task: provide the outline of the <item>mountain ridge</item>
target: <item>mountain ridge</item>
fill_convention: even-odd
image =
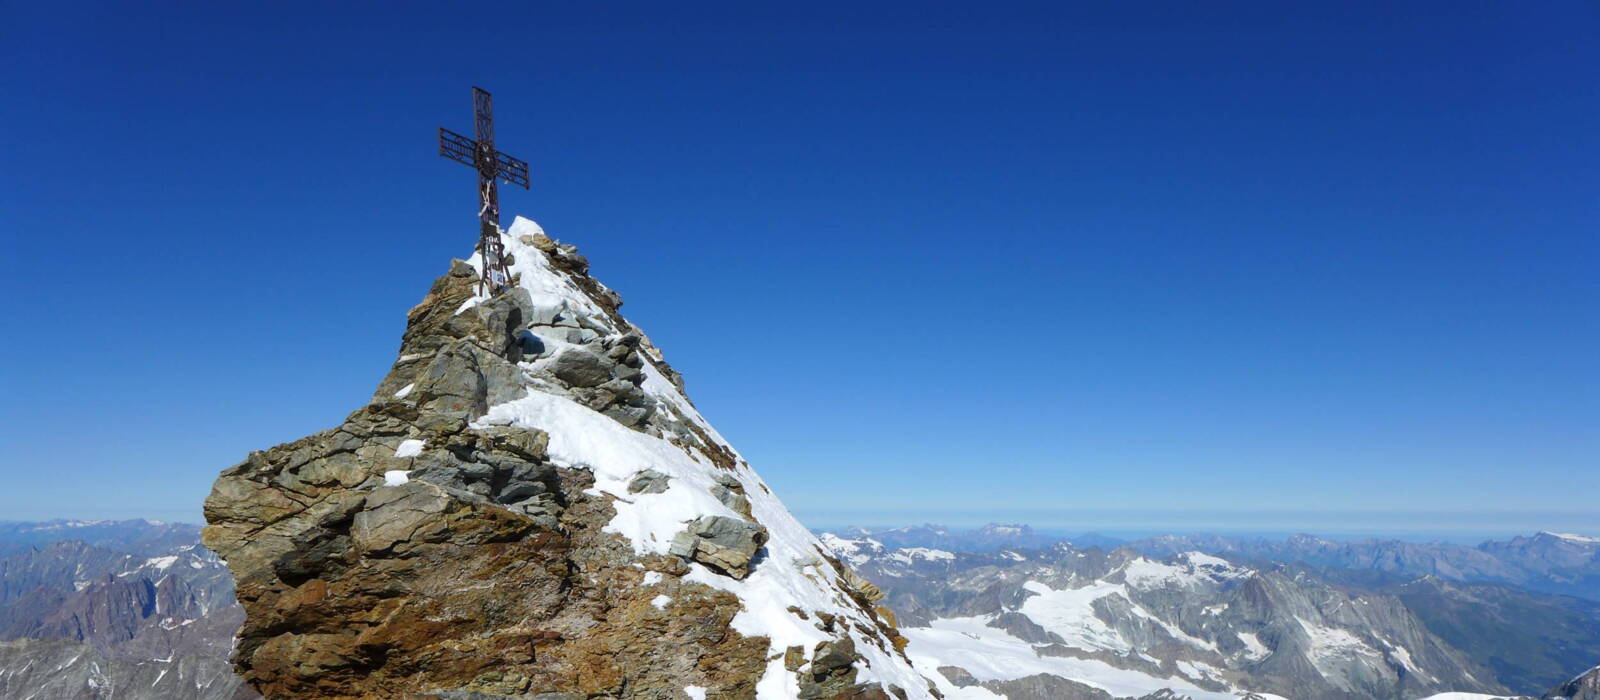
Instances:
[[[1506,583],[1545,593],[1576,596],[1600,602],[1600,537],[1546,532],[1515,536],[1506,540],[1487,540],[1475,545],[1373,538],[1343,540],[1302,533],[1277,539],[1258,536],[1188,535],[1170,534],[1127,540],[1090,533],[1080,536],[1042,534],[1024,526],[1021,535],[1008,540],[992,538],[993,529],[962,530],[931,524],[919,526],[890,528],[823,528],[818,531],[879,541],[892,548],[923,547],[989,552],[1007,547],[1038,548],[1063,542],[1111,549],[1124,545],[1147,555],[1161,557],[1191,551],[1280,562],[1294,562],[1356,570],[1365,569],[1413,575],[1436,575],[1457,581]]]
[[[1199,602],[1200,614],[1169,608],[1110,572],[1146,557],[1133,549],[1079,549],[1063,543],[1041,550],[942,552],[917,547],[892,549],[870,538],[847,539],[827,533],[827,544],[887,593],[886,603],[897,612],[913,659],[943,659],[946,681],[961,663],[939,646],[945,640],[990,639],[990,654],[1008,653],[1019,664],[1078,683],[1095,677],[1072,677],[1085,669],[1037,660],[1044,650],[1065,648],[1148,677],[1116,694],[1136,696],[1161,689],[1163,678],[1180,679],[1174,689],[1204,681],[1207,667],[1244,673],[1231,679],[1237,689],[1306,697],[1291,691],[1311,692],[1313,697],[1416,697],[1423,694],[1468,691],[1505,693],[1507,688],[1492,679],[1503,678],[1524,692],[1538,692],[1568,677],[1571,668],[1600,656],[1600,605],[1572,599],[1572,609],[1552,597],[1492,584],[1443,583],[1454,593],[1437,594],[1424,605],[1410,578],[1366,580],[1383,572],[1340,571],[1333,579],[1313,567],[1288,563],[1238,563],[1195,552],[1169,557],[1256,572],[1231,604],[1224,586],[1186,592]],[[1342,678],[1349,671],[1317,671],[1306,655],[1315,636],[1306,625],[1322,618],[1321,609],[1360,608],[1385,611],[1365,622],[1357,617],[1334,623],[1321,637],[1344,640],[1380,662],[1371,672],[1391,677],[1389,689],[1318,686],[1318,677]],[[1199,648],[1194,639],[1217,641],[1221,650],[1261,649],[1261,660],[1207,657],[1158,640],[1168,638]],[[1066,622],[1054,624],[1030,618],[1026,607],[1034,600],[1078,600]],[[1502,665],[1487,669],[1501,654],[1494,644],[1536,642],[1549,635],[1550,645],[1520,654],[1526,668]],[[1004,685],[1025,699],[1024,687],[1041,688],[1039,678],[1018,687],[1023,678],[994,673],[971,681],[997,692]],[[1246,611],[1209,633],[1223,602]],[[1140,632],[1143,620],[1164,620],[1169,632]],[[1478,637],[1442,636],[1457,628],[1483,631]],[[1161,664],[1148,665],[1128,653],[1154,654]],[[1465,643],[1477,653],[1463,656],[1455,642]],[[1405,681],[1418,675],[1436,677],[1432,682]],[[1106,605],[1120,597],[1133,605]],[[919,649],[925,642],[936,646],[932,653]],[[1157,562],[1139,565],[1157,571]]]
[[[822,548],[686,398],[680,377],[645,335],[620,315],[621,297],[588,274],[588,260],[520,216],[503,237],[514,284],[490,297],[474,293],[480,260],[456,261],[409,313],[398,359],[369,402],[334,429],[258,453],[220,475],[206,504],[205,544],[229,562],[247,615],[233,660],[245,679],[268,695],[431,697],[453,692],[508,698],[556,692],[622,698],[702,693],[714,696],[859,700],[935,696],[901,652],[904,641],[875,603],[878,593]]]

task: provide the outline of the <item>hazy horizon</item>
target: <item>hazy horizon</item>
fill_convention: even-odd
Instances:
[[[835,530],[851,527],[886,529],[934,525],[967,532],[990,524],[1027,525],[1040,534],[1068,538],[1092,534],[1126,540],[1162,535],[1216,535],[1280,539],[1305,533],[1332,540],[1380,539],[1467,544],[1532,535],[1541,531],[1600,537],[1600,524],[1584,512],[1413,512],[1327,511],[1288,514],[1280,511],[1212,511],[1160,512],[1141,510],[1059,513],[929,510],[874,511],[792,509],[799,520],[811,530]],[[198,513],[167,518],[149,514],[115,515],[47,515],[39,517],[18,517],[0,513],[0,522],[46,522],[56,520],[150,520],[199,526],[204,524]]]

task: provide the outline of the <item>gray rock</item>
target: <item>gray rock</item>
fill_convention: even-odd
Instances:
[[[1026,616],[1013,611],[1008,611],[1000,614],[990,621],[988,626],[1004,630],[1021,640],[1036,644],[1066,644],[1066,641],[1057,634],[1042,627]]]
[[[496,500],[502,503],[516,503],[544,493],[549,489],[545,484],[538,482],[521,482],[509,484],[496,496]]]
[[[668,488],[671,477],[667,475],[652,469],[646,469],[635,475],[628,484],[628,490],[630,494],[653,494],[665,492]]]
[[[747,517],[753,517],[750,504],[745,494],[743,484],[731,474],[724,472],[717,472],[713,477],[717,484],[712,490],[713,495],[721,502],[733,510]]]
[[[669,550],[671,554],[702,563],[716,571],[737,579],[747,576],[755,556],[768,539],[768,531],[764,526],[739,519],[722,516],[702,516],[694,521],[674,539]]]
[[[493,446],[511,453],[525,460],[532,461],[542,461],[546,457],[549,440],[548,434],[540,430],[528,428],[515,428],[504,426],[492,426],[481,431],[489,437]]]
[[[549,252],[553,258],[571,268],[576,272],[581,274],[586,273],[590,264],[574,245],[570,244],[557,242]]]
[[[514,364],[497,356],[485,355],[480,357],[481,369],[484,377],[485,393],[485,404],[491,406],[521,398],[526,395],[528,390],[520,382],[522,371]]]
[[[486,354],[468,339],[461,339],[441,350],[419,376],[413,393],[418,397],[419,404],[426,412],[458,418],[475,419],[487,411],[487,382],[479,366],[479,356]]]
[[[1075,681],[1048,674],[1037,674],[1007,681],[992,681],[979,684],[983,687],[1010,699],[1017,700],[1112,700],[1113,696],[1104,690]]]
[[[713,494],[718,500],[731,509],[747,516],[751,515],[751,506],[746,496],[741,493],[720,485],[713,488]]]
[[[427,523],[437,521],[436,515],[451,508],[452,499],[435,485],[416,480],[402,485],[380,488],[367,497],[364,510],[356,514],[351,532],[353,543],[362,550],[369,553],[386,552],[416,536],[426,537],[437,533],[419,533],[418,529]]]
[[[481,336],[490,351],[513,362],[521,360],[521,350],[516,338],[518,330],[525,325],[525,317],[532,308],[531,298],[526,288],[514,287],[470,308],[469,313],[473,314],[482,325]]]
[[[819,643],[815,649],[810,667],[802,677],[798,696],[800,700],[843,697],[854,684],[857,674],[855,663],[862,657],[856,652],[853,640],[847,636],[841,639]]]
[[[559,354],[552,364],[551,371],[557,378],[572,387],[585,388],[597,387],[611,379],[611,362],[597,354],[576,348],[568,348]]]
[[[979,683],[966,669],[955,666],[940,666],[936,670],[948,680],[955,685],[959,687],[965,687],[975,685]]]
[[[833,671],[850,666],[860,656],[856,653],[853,641],[848,636],[838,640],[819,643],[812,661],[812,670],[814,674]]]
[[[635,428],[647,422],[653,414],[651,407],[636,407],[624,405],[614,405],[605,409],[603,413],[629,428]]]
[[[413,392],[425,415],[439,415],[458,420],[470,420],[482,416],[490,405],[521,398],[528,391],[521,383],[521,370],[514,364],[481,348],[471,339],[460,339],[443,348],[420,374]]]
[[[643,381],[644,375],[641,368],[620,363],[614,367],[614,374],[616,378],[628,383],[637,385]]]

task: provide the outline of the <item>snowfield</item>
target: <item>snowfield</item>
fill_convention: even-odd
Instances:
[[[987,700],[1003,697],[983,688],[955,686],[936,671],[941,666],[957,666],[966,670],[978,681],[1007,681],[1043,673],[1059,676],[1102,689],[1116,696],[1137,697],[1168,688],[1187,694],[1195,700],[1237,700],[1239,693],[1205,691],[1182,677],[1160,678],[1136,671],[1117,668],[1098,660],[1038,655],[1032,645],[1002,630],[988,626],[989,617],[985,616],[935,620],[931,627],[902,629],[911,642],[906,651],[918,668],[935,681],[942,693],[952,700]],[[1261,695],[1265,698],[1285,699],[1270,695]]]

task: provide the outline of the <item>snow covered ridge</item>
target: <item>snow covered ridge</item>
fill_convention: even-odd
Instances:
[[[888,593],[887,604],[906,612],[901,619],[908,655],[948,698],[989,700],[1010,693],[1038,693],[1042,686],[1059,695],[1108,693],[1115,697],[1142,697],[1159,691],[1208,700],[1249,696],[1296,698],[1418,698],[1440,692],[1496,689],[1491,673],[1429,633],[1396,599],[1355,594],[1299,577],[1294,570],[1270,564],[1261,569],[1192,550],[1157,559],[1126,549],[1106,550],[1058,545],[1047,550],[962,551],[948,561],[919,556],[916,548],[886,549],[874,540],[826,536],[827,544]]]
[[[325,694],[384,698],[443,688],[515,697],[550,692],[621,698],[676,696],[692,686],[713,697],[879,700],[934,697],[930,682],[913,667],[876,587],[857,576],[794,518],[751,467],[693,406],[659,348],[619,313],[620,297],[588,274],[588,260],[521,217],[501,236],[513,285],[492,295],[477,295],[478,258],[455,262],[409,314],[398,358],[367,404],[334,429],[258,453],[222,473],[207,502],[205,544],[228,560],[247,613],[235,661],[242,675],[267,697]],[[281,670],[287,658],[338,658],[343,665],[312,679]],[[297,614],[295,606],[327,597],[337,616]],[[361,649],[384,649],[381,659],[363,661]]]
[[[853,602],[849,585],[822,560],[823,544],[795,519],[747,463],[698,412],[676,382],[665,376],[662,356],[647,340],[641,387],[669,428],[640,430],[594,410],[531,378],[525,396],[491,406],[474,427],[508,426],[541,430],[549,435],[549,458],[559,466],[587,469],[594,474],[594,491],[612,498],[616,514],[605,530],[625,536],[638,554],[667,555],[691,523],[703,518],[751,519],[766,528],[765,559],[739,579],[694,560],[687,579],[736,595],[742,605],[731,626],[742,635],[768,638],[771,661],[757,689],[759,698],[792,698],[801,693],[796,674],[785,667],[785,651],[795,646],[809,651],[836,638],[812,621],[818,615],[855,621],[855,630],[874,630],[878,624]],[[634,330],[567,271],[557,269],[541,246],[549,247],[541,227],[519,216],[503,237],[514,281],[528,293],[534,307],[579,320],[577,324],[616,339]],[[852,629],[855,650],[864,656],[858,679],[898,687],[916,697],[925,697],[927,684],[900,654]],[[570,326],[533,327],[529,332],[545,351],[523,362],[530,374],[561,369],[566,354],[576,352]],[[648,471],[652,480],[667,484],[663,490],[629,488]],[[462,310],[486,300],[475,296]],[[468,262],[481,270],[480,256]],[[654,599],[665,608],[665,596]]]
[[[1578,544],[1593,545],[1600,544],[1600,537],[1596,537],[1570,533],[1561,533],[1542,531],[1539,534],[1548,536]]]

